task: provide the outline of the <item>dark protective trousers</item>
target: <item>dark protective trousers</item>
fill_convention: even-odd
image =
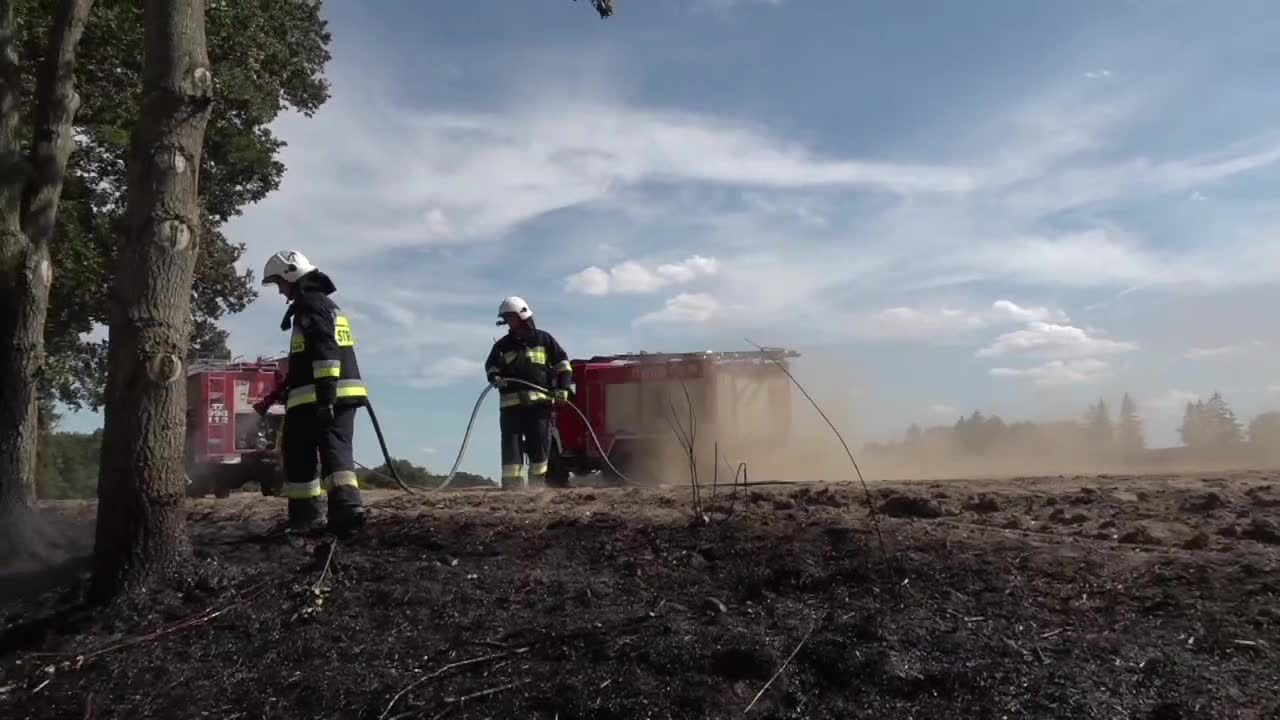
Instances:
[[[306,404],[287,410],[283,436],[286,484],[283,493],[288,500],[289,526],[304,527],[317,523],[321,518],[322,496],[328,494],[327,513],[330,523],[345,521],[361,507],[362,501],[358,486],[353,454],[354,422],[359,406],[335,406],[333,422],[322,426],[314,404]],[[321,474],[316,475],[317,455]]]
[[[545,480],[548,467],[548,456],[550,441],[550,419],[552,410],[550,403],[535,405],[509,407],[500,411],[501,450],[502,460],[502,485],[505,490],[520,486],[523,475],[523,458],[527,454],[529,462],[529,484]]]

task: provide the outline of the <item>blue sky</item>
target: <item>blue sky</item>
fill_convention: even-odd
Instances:
[[[1125,390],[1136,396],[1153,444],[1169,444],[1185,401],[1220,389],[1243,419],[1280,404],[1280,327],[1273,319],[1280,296],[1280,96],[1273,88],[1280,71],[1280,16],[1269,2],[876,3],[834,0],[617,0],[618,14],[602,22],[585,0],[466,3],[380,1],[374,14],[367,3],[330,1],[333,99],[312,118],[280,118],[287,174],[281,189],[228,226],[255,272],[275,249],[298,248],[334,277],[360,343],[361,362],[394,453],[443,471],[450,466],[482,379],[497,305],[505,295],[521,294],[573,356],[632,350],[746,349],[744,338],[799,349],[798,376],[820,387],[860,441],[897,435],[911,422],[948,423],[976,408],[1012,419],[1076,417],[1098,396],[1115,406]],[[282,350],[281,301],[272,290],[229,322],[234,350],[251,356]],[[498,468],[496,399],[482,412],[464,468],[494,476]],[[363,424],[357,441],[362,462],[378,460],[372,432]],[[99,424],[95,415],[67,421],[72,428]]]

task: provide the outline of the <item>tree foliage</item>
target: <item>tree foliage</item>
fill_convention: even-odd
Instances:
[[[256,296],[252,271],[238,272],[235,267],[245,248],[222,234],[223,224],[279,187],[285,169],[277,156],[284,143],[267,127],[282,111],[292,108],[310,117],[329,97],[329,86],[322,73],[329,58],[330,36],[318,2],[291,0],[209,0],[206,15],[208,53],[215,68],[214,107],[206,134],[200,170],[201,228],[192,297],[193,346],[205,352],[225,345],[225,334],[216,325],[223,316],[243,310]],[[49,357],[44,390],[72,408],[101,408],[106,372],[105,343],[84,336],[107,322],[108,290],[123,221],[127,153],[141,100],[143,45],[142,3],[132,0],[98,0],[81,42],[78,78],[83,103],[76,120],[80,145],[70,164],[58,218],[58,236],[52,247],[55,276],[45,334]],[[24,55],[23,92],[33,93],[35,61],[42,52],[54,0],[18,0],[19,43]]]
[[[1259,415],[1250,422],[1248,430],[1250,444],[1273,451],[1280,451],[1280,412],[1270,411]]]
[[[100,429],[90,433],[79,433],[59,431],[49,432],[43,435],[37,481],[37,492],[41,499],[86,499],[96,497],[102,434]]]
[[[436,487],[445,479],[446,475],[438,475],[405,459],[393,458],[394,467],[402,480],[411,487]],[[388,489],[398,488],[387,465],[384,463],[371,470],[359,469],[357,473],[361,487]],[[452,488],[493,486],[493,482],[489,478],[472,473],[458,472],[450,486]]]
[[[1179,431],[1185,446],[1196,450],[1219,451],[1232,449],[1244,441],[1241,425],[1228,405],[1219,393],[1215,392],[1208,402],[1198,400],[1186,405],[1183,421]]]
[[[1086,414],[1085,422],[1088,429],[1090,443],[1099,453],[1104,454],[1111,451],[1115,443],[1115,426],[1112,420],[1109,409],[1104,400],[1099,399],[1097,403],[1091,406]]]
[[[1119,421],[1116,430],[1116,441],[1119,451],[1127,456],[1142,452],[1146,447],[1142,421],[1138,415],[1136,403],[1129,394],[1125,393],[1122,399]]]

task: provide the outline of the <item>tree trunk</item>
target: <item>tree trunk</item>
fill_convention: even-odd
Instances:
[[[212,99],[212,81],[206,49],[203,0],[145,0],[144,98],[130,149],[127,206],[127,235],[123,240],[114,277],[109,340],[109,356],[92,596],[101,602],[176,578],[191,559],[191,547],[186,533],[183,458],[186,388],[184,365],[191,329],[190,301],[199,225],[197,193],[203,138]]]
[[[80,102],[75,90],[74,71],[76,52],[93,0],[60,0],[50,33],[49,43],[37,90],[30,163],[24,163],[18,138],[20,89],[12,0],[0,0],[0,340],[0,470],[0,562],[42,552],[42,538],[37,535],[34,486],[39,430],[37,406],[40,374],[44,361],[44,330],[52,272],[49,254],[66,165],[74,145],[72,124]]]

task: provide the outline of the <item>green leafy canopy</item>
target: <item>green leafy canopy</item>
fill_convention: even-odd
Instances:
[[[239,274],[234,267],[245,247],[227,238],[220,228],[246,206],[261,200],[278,187],[286,168],[277,158],[284,144],[267,127],[284,110],[291,108],[310,117],[330,96],[324,73],[331,37],[318,0],[208,0],[206,20],[208,48],[215,85],[215,103],[205,137],[200,179],[203,226],[192,297],[193,352],[225,350],[226,333],[218,328],[219,318],[241,311],[257,296],[251,270]],[[109,271],[121,229],[130,134],[140,104],[143,51],[142,3],[133,0],[96,0],[81,42],[75,77],[82,104],[76,119],[78,146],[71,159],[59,211],[57,236],[51,249],[55,268],[46,333],[48,359],[43,390],[73,409],[100,408],[106,372],[105,343],[86,340],[84,335],[107,321]],[[54,0],[17,0],[19,42],[23,55],[25,106],[29,106],[54,7]]]

